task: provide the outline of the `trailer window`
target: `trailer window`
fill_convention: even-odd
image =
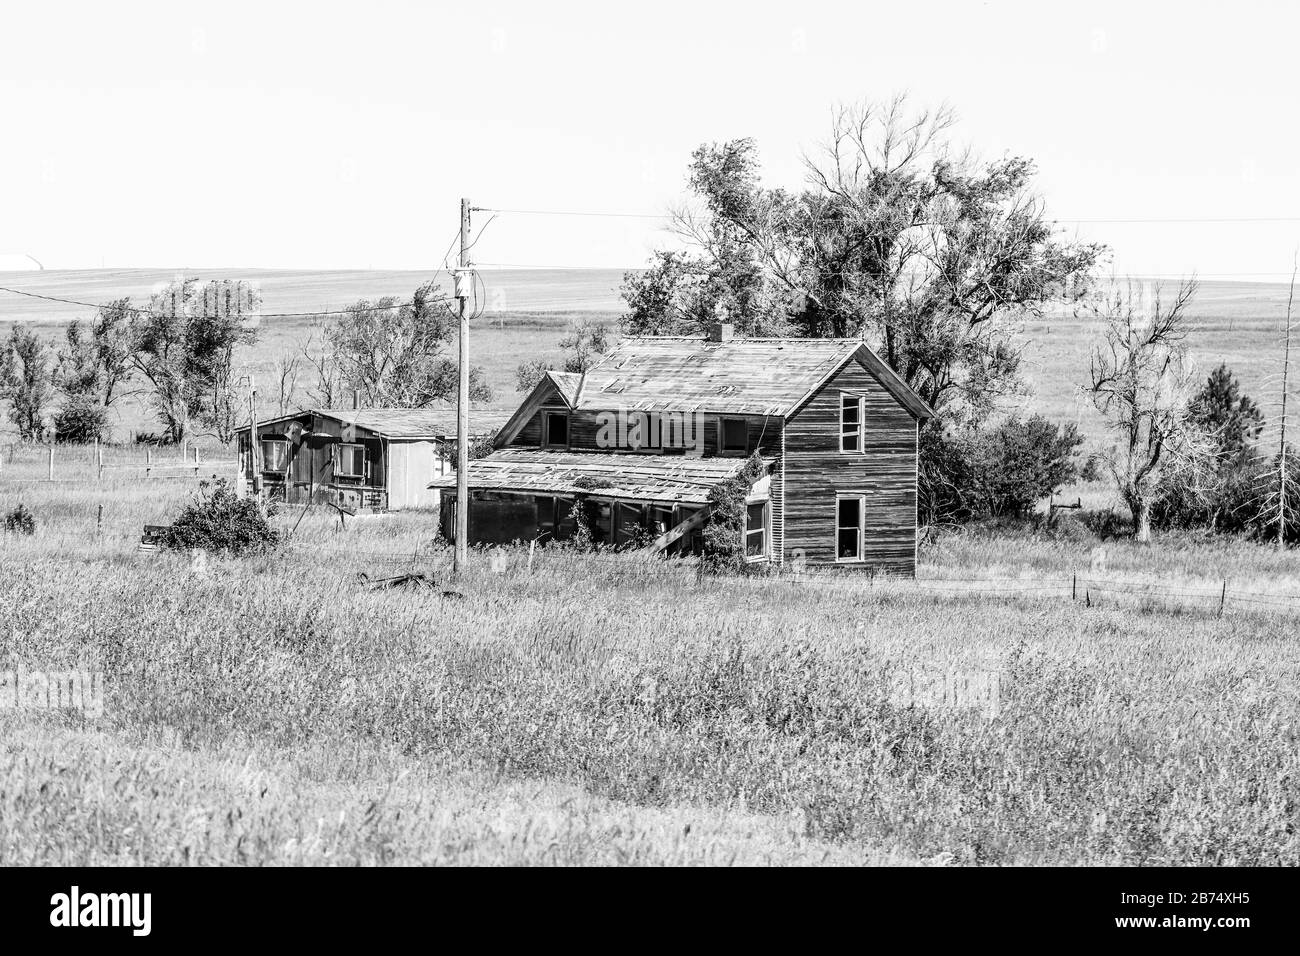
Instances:
[[[335,446],[335,475],[341,477],[364,478],[365,470],[365,447],[360,444],[341,443]]]
[[[289,441],[282,439],[261,439],[261,447],[264,471],[275,472],[283,472],[288,468],[289,458]]]

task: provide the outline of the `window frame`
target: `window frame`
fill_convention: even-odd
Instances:
[[[746,518],[742,542],[746,563],[755,563],[769,560],[771,552],[770,544],[771,538],[771,501],[767,498],[746,499]],[[756,505],[762,506],[762,527],[752,531],[749,526],[749,509]],[[759,554],[749,555],[749,541],[752,534],[762,534],[762,544]]]
[[[288,472],[292,462],[292,443],[286,437],[272,437],[268,438],[259,438],[260,472],[281,475]],[[283,446],[284,464],[282,469],[278,469],[267,467],[266,449],[268,445]]]
[[[865,522],[867,495],[860,492],[837,492],[835,502],[833,547],[835,556],[835,562],[849,564],[862,563],[866,560],[865,547]],[[839,544],[841,532],[849,528],[841,524],[840,509],[841,501],[852,500],[858,502],[858,517],[856,541],[856,557],[841,557]]]
[[[743,456],[748,454],[749,423],[747,418],[740,416],[719,416],[718,423],[718,452],[720,456]],[[728,448],[726,444],[726,426],[728,422],[739,423],[743,426],[745,433],[743,444],[738,448]]]
[[[840,454],[862,454],[865,450],[865,395],[855,392],[841,391],[839,401],[839,424],[838,447]],[[845,416],[846,405],[850,399],[855,400],[857,409],[856,436],[856,447],[849,449],[844,448],[844,442],[846,437]]]
[[[365,445],[361,442],[339,442],[335,444],[334,478],[340,478],[359,479],[364,482],[366,477],[366,471],[367,457]],[[361,469],[359,473],[344,472],[340,469],[344,459],[344,449],[355,448],[360,450]]]
[[[570,431],[571,421],[569,410],[564,408],[545,407],[541,409],[542,419],[542,446],[549,448],[570,448]],[[563,417],[565,434],[563,442],[553,441],[550,434],[552,416]]]

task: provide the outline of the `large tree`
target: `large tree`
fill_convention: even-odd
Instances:
[[[456,322],[452,310],[436,284],[428,283],[416,290],[410,303],[399,303],[392,297],[356,303],[324,328],[325,352],[309,357],[317,373],[316,394],[337,401],[356,389],[369,407],[423,407],[444,399],[454,399],[457,392],[458,364],[443,354]],[[469,368],[471,401],[490,401],[493,396],[482,367]]]
[[[148,310],[132,314],[132,363],[150,386],[151,400],[170,441],[179,442],[188,435],[196,423],[207,427],[221,442],[229,442],[240,419],[236,390],[234,356],[237,348],[257,340],[256,316],[261,298],[247,283],[223,280],[202,284],[196,278],[182,278],[152,296]]]
[[[761,186],[756,145],[748,138],[701,147],[693,155],[689,185],[695,201],[674,214],[674,226],[686,250],[658,252],[647,271],[626,275],[624,330],[634,334],[695,334],[718,316],[733,323],[740,335],[863,336],[877,346],[883,358],[925,399],[942,411],[958,400],[981,413],[1019,383],[1020,346],[1015,321],[1082,293],[1104,247],[1065,240],[1032,190],[1034,164],[1016,156],[982,162],[954,150],[947,139],[954,121],[950,110],[912,111],[900,97],[886,104],[837,110],[823,151],[806,159],[806,182],[798,192]]]
[[[68,398],[83,397],[106,409],[120,398],[133,373],[132,353],[133,349],[131,322],[134,311],[128,297],[102,304],[89,324],[74,319],[65,330],[65,342],[59,350],[55,375],[58,387]]]
[[[8,340],[0,349],[0,399],[9,402],[8,418],[17,426],[21,439],[38,440],[44,437],[46,430],[46,417],[53,399],[53,377],[48,345],[38,335],[27,327],[16,325],[11,328]]]

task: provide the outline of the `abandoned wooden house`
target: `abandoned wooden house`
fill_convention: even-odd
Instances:
[[[858,568],[912,575],[916,559],[918,425],[934,413],[863,341],[855,339],[766,339],[733,337],[729,325],[715,325],[705,337],[628,337],[585,374],[548,372],[497,434],[491,454],[468,465],[470,543],[565,539],[576,532],[579,512],[596,541],[625,546],[644,546],[666,553],[699,552],[713,489],[743,472],[747,476],[744,548],[748,561]],[[454,535],[455,475],[444,475],[431,484],[444,495],[440,527],[449,539]]]
[[[310,409],[256,423],[257,454],[250,456],[250,429],[246,426],[238,431],[239,468],[245,494],[255,477],[268,500],[296,503],[311,501],[334,504],[350,511],[378,511],[411,508],[437,508],[438,496],[429,489],[430,480],[454,470],[456,419],[454,407],[404,409],[382,408]],[[489,428],[503,416],[475,413],[476,428]]]

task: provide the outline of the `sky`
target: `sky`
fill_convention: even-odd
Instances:
[[[1024,154],[1038,163],[1037,191],[1070,234],[1110,244],[1118,273],[1285,279],[1300,241],[1300,217],[1288,222],[1067,222],[1063,220],[1277,219],[1300,216],[1300,126],[1294,119],[1300,83],[1293,65],[1300,5],[1280,3],[818,3],[466,3],[23,2],[8,0],[0,27],[0,268],[29,268],[28,254],[50,269],[150,267],[182,268],[437,269],[456,235],[460,197],[486,208],[660,215],[684,196],[690,152],[703,142],[756,138],[767,185],[799,187],[802,155],[825,138],[833,106],[907,93],[917,106],[950,105],[960,117],[953,138],[985,158]],[[523,214],[478,212],[474,216],[477,264],[634,267],[670,241],[657,218]]]

